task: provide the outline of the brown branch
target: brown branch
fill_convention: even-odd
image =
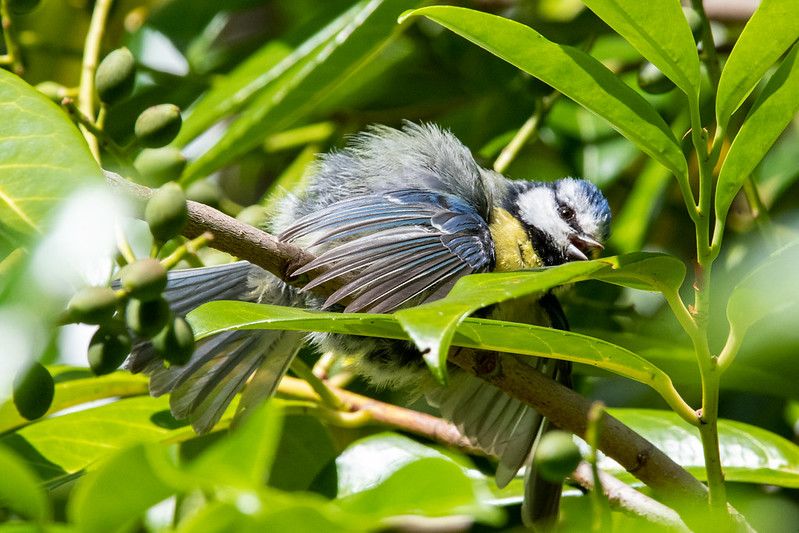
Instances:
[[[485,380],[534,408],[560,428],[584,437],[591,403],[574,391],[545,376],[515,357],[460,348],[450,350],[449,361]],[[641,481],[660,493],[669,504],[693,517],[701,516],[707,508],[708,488],[652,444],[616,419],[606,414],[600,429],[599,449],[609,457],[615,460]],[[314,256],[293,245],[280,242],[274,237],[203,204],[189,201],[189,222],[183,235],[192,239],[207,231],[214,235],[213,247],[256,264],[290,284],[303,286],[309,279],[292,279],[287,273],[311,260]],[[381,411],[373,404],[376,420],[404,427],[417,427],[417,433],[451,442],[452,435],[442,436],[438,423],[423,428],[406,420],[401,422],[395,411]],[[153,192],[149,188],[134,184],[112,173],[106,172],[107,180],[115,190],[131,198],[145,202]],[[337,278],[313,290],[328,296],[347,281]],[[339,391],[353,402],[353,406],[364,405],[351,392]],[[745,521],[741,527],[747,531]]]
[[[607,473],[599,471],[600,481],[612,509],[631,515],[643,518],[652,523],[664,526],[670,531],[685,533],[691,532],[676,512],[670,508],[642,493]],[[582,461],[570,478],[589,490],[594,490],[595,482],[591,467],[588,463]]]

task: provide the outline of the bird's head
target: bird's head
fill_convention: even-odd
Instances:
[[[609,234],[611,215],[608,202],[596,186],[589,181],[570,178],[566,178],[553,182],[518,182],[514,191],[506,200],[507,210],[524,228],[536,253],[545,266],[551,266],[575,260],[586,260],[592,257],[597,250],[601,249]]]

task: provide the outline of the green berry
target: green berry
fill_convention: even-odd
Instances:
[[[675,88],[674,83],[667,77],[653,64],[649,62],[644,62],[639,69],[638,76],[638,86],[644,91],[650,94],[660,94],[665,93]]]
[[[108,54],[99,65],[95,74],[95,83],[100,100],[107,104],[114,104],[126,99],[131,95],[135,84],[136,64],[134,56],[128,49],[123,47],[115,50]]]
[[[20,415],[28,420],[36,420],[45,414],[51,406],[54,395],[54,381],[48,370],[41,363],[35,362],[29,367],[18,372],[13,382],[13,401]]]
[[[14,15],[23,15],[29,13],[35,9],[40,4],[40,0],[7,0],[7,5],[10,12]]]
[[[183,317],[176,317],[152,339],[153,345],[157,353],[161,355],[165,361],[173,365],[184,365],[189,361],[194,351],[195,345],[194,334],[190,325]]]
[[[168,144],[176,137],[180,130],[182,122],[179,108],[172,104],[161,104],[149,108],[142,112],[136,120],[134,128],[135,134],[142,146],[150,148],[156,148],[164,146]]]
[[[543,434],[535,450],[533,460],[541,477],[552,482],[557,482],[561,481],[575,470],[582,458],[580,452],[571,435],[563,431],[556,430]]]
[[[128,291],[129,295],[133,298],[145,301],[151,300],[159,298],[166,287],[167,281],[167,270],[157,259],[145,258],[136,261],[130,264],[122,271],[120,279],[121,286]]]
[[[142,150],[135,159],[134,165],[137,170],[142,176],[142,183],[149,186],[160,186],[169,181],[177,179],[182,173],[185,168],[187,160],[180,150],[174,147],[168,146],[160,148]]]
[[[129,328],[140,338],[151,338],[167,325],[170,318],[170,311],[169,306],[166,300],[162,298],[148,301],[144,301],[134,298],[128,302],[125,312],[126,322]]]
[[[187,198],[190,200],[205,204],[215,208],[218,207],[223,194],[221,188],[215,183],[208,180],[201,180],[193,183],[187,188],[186,193]]]
[[[108,374],[117,369],[124,361],[131,349],[131,337],[121,322],[114,321],[100,327],[91,339],[88,350],[88,359],[91,370],[98,376]]]
[[[98,325],[110,320],[116,311],[117,297],[115,293],[111,288],[104,286],[97,286],[95,287],[86,287],[77,292],[72,298],[68,305],[68,310],[70,318],[75,321],[90,324],[94,324]]]
[[[179,235],[187,222],[188,212],[185,194],[178,184],[170,182],[155,191],[147,204],[144,217],[150,228],[151,232],[156,240],[164,242]]]
[[[267,220],[268,216],[265,207],[258,205],[251,205],[241,210],[236,216],[237,219],[258,228],[262,228]]]

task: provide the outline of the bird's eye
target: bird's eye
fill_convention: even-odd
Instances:
[[[575,215],[574,211],[571,207],[563,205],[559,207],[558,212],[559,216],[565,221],[570,221],[574,219]]]

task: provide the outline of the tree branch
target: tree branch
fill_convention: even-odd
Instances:
[[[562,429],[582,437],[585,433],[590,402],[579,394],[549,378],[512,356],[453,347],[448,357],[452,363],[485,380],[534,408]],[[669,504],[693,517],[701,516],[707,508],[708,488],[652,444],[616,419],[606,414],[600,429],[599,449],[647,485],[660,493]],[[287,274],[315,257],[296,246],[278,241],[275,237],[200,203],[188,201],[189,221],[183,233],[189,239],[210,231],[215,236],[211,244],[215,248],[246,260],[263,268],[291,285],[302,286],[312,277],[295,279]],[[128,181],[113,173],[106,172],[107,180],[114,190],[130,198],[144,203],[152,194],[152,190]],[[347,281],[337,278],[313,290],[323,295],[329,295]],[[428,428],[422,431],[428,436],[434,436],[440,431]],[[406,427],[391,416],[392,423]],[[746,524],[739,521],[743,530],[748,529]]]

